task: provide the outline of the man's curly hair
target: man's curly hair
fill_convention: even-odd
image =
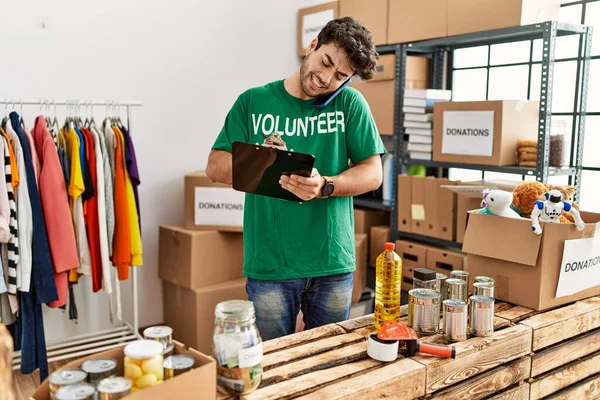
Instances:
[[[376,69],[377,61],[379,56],[377,52],[372,33],[365,27],[352,17],[344,17],[329,21],[319,34],[316,50],[322,45],[333,43],[338,47],[344,50],[348,56],[350,63],[356,74],[363,80],[369,80],[374,76]]]

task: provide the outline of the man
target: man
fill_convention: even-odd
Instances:
[[[264,137],[280,134],[288,150],[315,155],[315,167],[310,177],[282,176],[279,181],[282,187],[305,201],[299,203],[250,194],[246,194],[244,221],[244,274],[247,278],[247,294],[255,306],[258,329],[264,341],[293,333],[298,313],[302,310],[306,329],[347,319],[349,315],[355,265],[354,221],[352,197],[377,189],[382,181],[381,156],[385,150],[367,103],[356,89],[346,87],[323,108],[313,108],[314,99],[327,97],[355,74],[365,80],[371,79],[374,74],[378,57],[371,33],[352,18],[346,17],[329,22],[307,49],[307,55],[297,70],[288,78],[247,90],[239,96],[229,113],[210,154],[206,172],[211,181],[232,184],[232,144],[235,140],[250,143],[263,143]]]

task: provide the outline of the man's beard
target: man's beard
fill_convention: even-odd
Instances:
[[[308,69],[307,62],[310,55],[309,53],[304,59],[301,64],[300,71],[300,85],[303,92],[309,97],[315,97],[309,91],[311,90],[310,89],[307,85],[307,67]]]

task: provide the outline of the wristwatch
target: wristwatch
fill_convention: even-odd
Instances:
[[[323,177],[324,181],[324,183],[321,189],[321,197],[326,198],[332,195],[332,194],[334,190],[334,185],[333,181],[330,180],[329,181],[327,177]]]

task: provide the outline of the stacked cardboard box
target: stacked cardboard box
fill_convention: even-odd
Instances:
[[[173,338],[206,354],[211,354],[212,339],[215,306],[222,301],[238,299],[247,300],[245,287],[246,279],[242,277],[243,261],[243,238],[239,206],[236,192],[225,185],[216,185],[211,183],[203,172],[199,171],[185,176],[185,223],[181,225],[163,225],[159,227],[159,276],[163,281],[164,323],[174,329]],[[243,211],[243,197],[240,207]]]
[[[404,119],[403,125],[407,134],[409,139],[405,150],[411,159],[431,160],[433,148],[433,107],[436,102],[450,101],[452,92],[448,90],[422,89],[412,89],[406,88],[404,96],[404,103],[403,107]]]

